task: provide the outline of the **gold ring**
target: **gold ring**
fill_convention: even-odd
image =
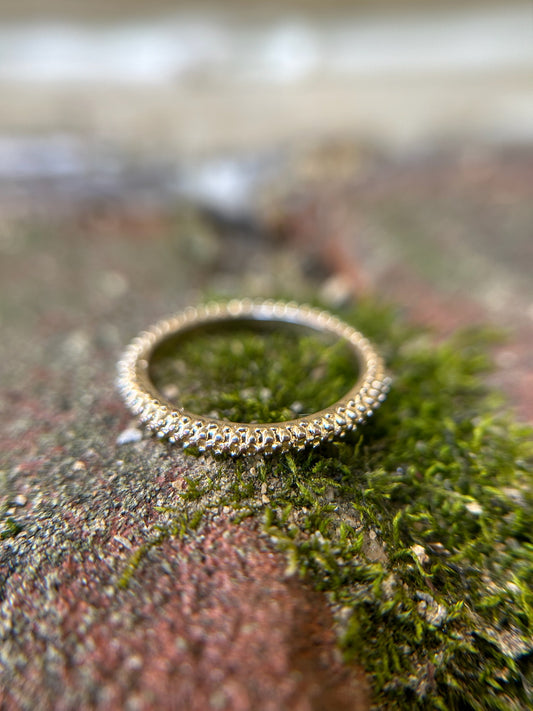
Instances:
[[[270,453],[319,445],[323,441],[341,437],[365,421],[385,399],[391,382],[385,371],[383,361],[369,341],[360,333],[328,312],[292,302],[262,301],[243,299],[188,308],[175,316],[162,320],[135,338],[127,348],[118,364],[118,388],[128,408],[146,427],[159,436],[187,447],[192,446],[201,451],[239,455]],[[171,337],[195,331],[210,325],[229,323],[238,321],[293,324],[329,334],[345,341],[358,361],[359,373],[356,383],[341,399],[324,409],[295,419],[272,423],[248,423],[236,422],[195,414],[173,404],[158,391],[150,376],[150,363],[157,348]]]

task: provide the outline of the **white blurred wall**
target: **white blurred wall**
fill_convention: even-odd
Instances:
[[[391,14],[273,15],[258,21],[236,15],[175,13],[149,19],[99,22],[55,20],[0,21],[0,135],[71,134],[138,151],[170,151],[192,155],[219,149],[251,148],[336,135],[396,147],[458,140],[524,142],[533,141],[533,3],[431,12],[421,10]]]

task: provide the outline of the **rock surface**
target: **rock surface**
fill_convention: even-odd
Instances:
[[[531,243],[533,154],[520,154],[464,163],[456,156],[441,162],[435,158],[416,165],[377,162],[340,183],[291,185],[258,219],[276,228],[277,240],[267,231],[232,227],[219,231],[201,213],[174,206],[156,209],[125,203],[118,206],[92,202],[55,215],[52,204],[44,214],[15,215],[4,205],[0,235],[0,282],[3,326],[0,344],[0,503],[2,512],[0,646],[0,706],[6,710],[150,708],[301,711],[369,709],[370,685],[358,667],[343,665],[336,650],[331,613],[325,598],[300,580],[286,576],[286,562],[252,520],[237,524],[223,508],[214,508],[196,531],[155,541],[191,479],[200,483],[209,475],[231,480],[233,464],[191,456],[139,433],[118,398],[113,385],[115,363],[125,343],[142,327],[211,290],[256,294],[284,291],[299,299],[319,289],[332,301],[372,287],[402,302],[413,317],[430,323],[441,332],[491,316],[514,327],[513,340],[500,351],[500,379],[526,418],[531,418],[532,342]],[[421,600],[427,615],[440,614],[427,600]]]

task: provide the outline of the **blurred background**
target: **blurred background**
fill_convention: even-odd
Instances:
[[[3,0],[0,6],[0,177],[73,174],[85,170],[113,171],[112,161],[124,159],[170,162],[288,147],[335,137],[402,151],[445,145],[451,141],[520,143],[533,141],[533,5],[529,2],[362,1],[264,0],[231,0],[225,3],[118,0],[107,2]]]

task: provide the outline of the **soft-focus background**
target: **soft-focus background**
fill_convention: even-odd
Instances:
[[[196,161],[210,156],[254,154],[261,150],[285,149],[334,136],[404,152],[462,143],[527,143],[533,139],[533,9],[530,2],[342,2],[235,0],[223,3],[135,2],[131,0],[86,3],[55,0],[45,3],[4,0],[0,8],[0,176],[4,179],[43,176],[70,179],[86,172],[98,172],[109,181],[124,160],[159,161],[174,169],[190,158]],[[226,173],[205,178],[204,189],[229,193],[240,177]]]
[[[9,0],[2,3],[0,36],[1,128],[3,134],[56,134],[106,142],[128,151],[179,155],[223,149],[252,149],[277,142],[309,139],[338,134],[400,148],[456,139],[513,141],[532,139],[533,10],[530,3],[513,2],[487,3],[427,3],[295,2],[285,4],[265,1],[217,3],[99,3],[16,3]]]

